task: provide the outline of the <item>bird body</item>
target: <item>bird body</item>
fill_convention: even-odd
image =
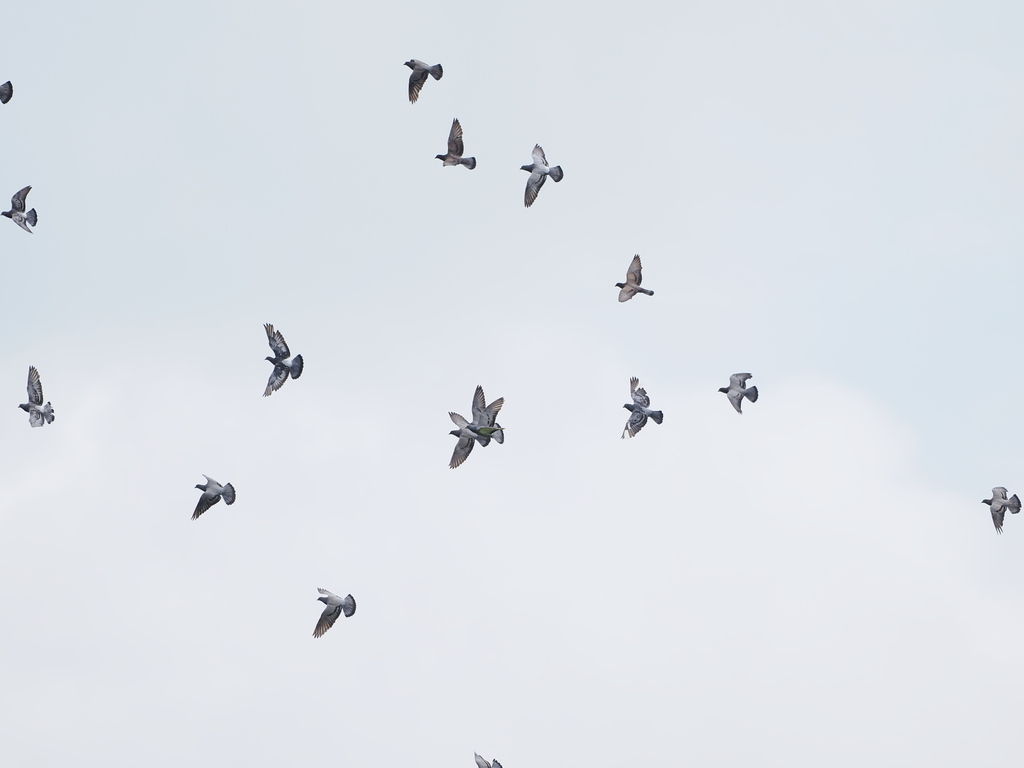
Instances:
[[[223,498],[227,505],[233,504],[236,498],[234,486],[230,483],[222,486],[216,481],[204,474],[207,484],[198,484],[194,487],[203,491],[191,519],[196,519]]]
[[[521,166],[521,170],[527,171],[531,174],[527,182],[524,201],[526,207],[532,206],[548,175],[556,183],[562,180],[564,175],[560,166],[550,167],[543,150],[538,143],[534,149],[532,155],[534,163]]]
[[[20,404],[20,408],[29,414],[31,427],[41,427],[54,421],[55,416],[50,402],[43,403],[43,395],[39,373],[34,366],[30,366],[28,372],[27,388],[28,396],[28,403]]]
[[[273,364],[274,368],[269,377],[263,396],[266,397],[281,388],[290,376],[293,380],[299,378],[303,370],[303,359],[301,355],[297,355],[289,361],[291,356],[289,348],[281,332],[275,330],[272,324],[264,324],[270,348],[275,355],[264,358]]]
[[[32,233],[29,225],[34,227],[37,222],[37,215],[34,208],[26,212],[26,198],[31,188],[31,185],[23,188],[16,193],[12,198],[12,207],[10,211],[0,212],[0,214],[11,219],[19,226],[27,232]]]
[[[745,389],[745,384],[747,380],[753,376],[749,373],[738,373],[730,376],[730,383],[728,387],[719,388],[719,392],[725,393],[736,411],[742,415],[741,405],[744,397],[751,402],[756,402],[758,398],[758,391],[756,385]]]
[[[343,598],[323,588],[317,588],[322,596],[317,599],[325,604],[325,608],[314,630],[313,637],[318,638],[329,630],[343,613],[345,617],[350,617],[356,612],[356,603],[351,593]]]
[[[414,103],[418,100],[420,91],[427,80],[428,74],[436,80],[442,79],[443,71],[441,64],[429,65],[416,59],[412,59],[404,63],[412,70],[409,81],[408,92],[410,102]]]
[[[655,411],[650,409],[650,400],[644,388],[639,387],[639,380],[633,376],[630,380],[630,391],[633,403],[623,405],[628,410],[632,412],[621,436],[623,439],[635,436],[647,423],[648,417],[658,424],[663,422],[663,411]]]
[[[448,139],[448,150],[447,154],[442,155],[440,154],[434,157],[443,161],[443,166],[451,166],[462,165],[471,170],[476,167],[476,161],[475,157],[463,158],[464,151],[463,132],[459,121],[456,117],[453,121]]]
[[[635,255],[627,271],[626,279],[625,283],[616,283],[615,286],[621,289],[618,297],[618,302],[624,302],[629,300],[638,292],[653,296],[654,291],[639,287],[642,281],[642,265],[639,255]]]
[[[992,498],[981,502],[989,505],[993,522],[997,533],[1001,534],[1005,513],[1008,508],[1012,515],[1019,513],[1021,509],[1021,501],[1015,493],[1012,497],[1007,498],[1008,490],[1004,487],[996,487],[992,489]]]

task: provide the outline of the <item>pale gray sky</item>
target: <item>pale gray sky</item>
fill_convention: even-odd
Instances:
[[[6,326],[0,454],[0,763],[39,766],[285,766],[317,763],[471,768],[474,750],[511,768],[674,764],[709,766],[1016,766],[1024,684],[1024,519],[1010,518],[999,538],[981,501],[995,484],[1022,492],[1019,320],[1024,164],[1024,8],[1015,3],[864,2],[843,7],[811,2],[514,4],[301,2],[38,3],[12,20],[0,51],[0,81],[13,80],[14,98],[0,109],[2,200],[29,183],[40,224],[32,236],[0,220]],[[467,414],[475,385],[505,401],[506,444],[479,449],[452,472],[449,409]],[[265,321],[275,324],[307,364],[303,376],[266,400]],[[631,375],[639,376],[666,421],[621,442]],[[315,641],[318,586],[357,597],[358,613]],[[538,142],[566,174],[524,209],[525,165]],[[20,410],[28,365],[38,366],[56,423],[33,430]],[[238,501],[190,521],[203,473],[236,486]],[[751,371],[762,396],[739,417],[718,390],[735,371]],[[459,117],[476,171],[440,167],[451,118]],[[618,305],[615,285],[637,252],[654,295]],[[445,66],[414,107],[406,98],[409,57]]]

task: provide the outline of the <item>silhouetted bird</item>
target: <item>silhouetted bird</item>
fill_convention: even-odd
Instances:
[[[441,79],[443,72],[442,66],[438,64],[432,66],[418,60],[413,59],[404,63],[412,70],[409,81],[409,99],[411,103],[415,103],[418,99],[420,91],[427,80],[428,74],[434,77],[435,81]]]

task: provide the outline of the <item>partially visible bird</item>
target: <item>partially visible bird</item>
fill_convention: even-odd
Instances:
[[[555,183],[561,181],[564,175],[560,166],[549,167],[543,150],[539,144],[534,147],[532,155],[534,163],[521,166],[521,170],[527,171],[531,174],[527,182],[525,193],[525,207],[531,207],[547,177],[550,176]]]
[[[474,443],[479,442],[482,447],[486,447],[492,438],[500,444],[504,442],[503,429],[495,420],[504,402],[503,396],[488,405],[482,388],[479,384],[475,391],[472,407],[473,421],[470,422],[456,412],[449,412],[449,416],[458,428],[448,433],[459,438],[449,465],[453,469],[461,465],[471,453]]]
[[[343,612],[346,617],[350,617],[356,612],[356,603],[351,593],[343,598],[323,588],[317,588],[322,597],[316,598],[325,604],[325,608],[314,630],[313,637],[318,638],[333,626]]]
[[[409,81],[409,99],[411,103],[415,103],[418,99],[420,91],[427,80],[428,74],[436,80],[440,80],[443,74],[443,70],[441,64],[429,65],[416,59],[412,59],[404,63],[412,70]]]
[[[42,427],[46,423],[53,423],[55,416],[50,402],[43,403],[43,393],[39,374],[35,366],[30,366],[28,370],[27,390],[29,403],[21,404],[18,406],[30,415],[30,426],[35,427]]]
[[[0,103],[5,104],[9,102],[13,94],[13,87],[11,82],[7,80],[4,84],[0,85]]]
[[[639,386],[639,380],[633,376],[630,380],[630,391],[633,403],[623,405],[627,410],[632,411],[621,437],[623,438],[635,436],[647,422],[649,416],[657,425],[663,422],[663,411],[654,411],[649,408],[650,400],[645,390]]]
[[[37,215],[34,208],[25,213],[26,199],[27,195],[32,187],[27,186],[17,192],[12,198],[12,207],[10,211],[0,213],[2,215],[13,220],[16,224],[31,234],[32,232],[28,225],[36,226],[37,220]]]
[[[462,165],[471,170],[475,168],[477,163],[475,157],[463,158],[462,156],[464,152],[463,133],[459,120],[456,117],[453,121],[448,139],[448,151],[446,155],[439,154],[434,157],[443,161],[443,166],[449,166]]]
[[[1021,509],[1021,501],[1015,493],[1011,498],[1007,498],[1008,490],[1004,487],[996,487],[992,489],[992,498],[981,502],[989,505],[993,522],[997,533],[1001,534],[1005,513],[1008,508],[1012,515],[1019,513]]]
[[[474,752],[475,761],[478,768],[502,768],[501,764],[495,758],[493,761],[489,762],[478,754]]]
[[[194,487],[203,491],[192,516],[192,520],[196,519],[223,498],[227,505],[233,504],[236,498],[235,489],[231,483],[221,485],[216,481],[204,474],[207,484],[198,484]]]
[[[621,289],[618,298],[618,302],[624,302],[629,300],[638,292],[653,296],[654,292],[650,290],[640,287],[642,280],[642,267],[639,255],[635,255],[632,260],[627,272],[625,283],[616,283],[615,285]]]
[[[737,373],[730,376],[730,383],[728,387],[719,388],[719,392],[726,393],[730,402],[738,413],[742,414],[741,406],[744,396],[751,402],[756,402],[758,398],[758,391],[756,386],[745,388],[746,381],[753,376],[749,373]]]
[[[264,358],[273,364],[274,368],[269,378],[263,396],[266,397],[282,387],[290,375],[293,380],[299,378],[303,371],[303,359],[301,355],[297,355],[289,362],[291,356],[289,348],[281,332],[275,330],[272,324],[264,324],[270,348],[275,355]]]

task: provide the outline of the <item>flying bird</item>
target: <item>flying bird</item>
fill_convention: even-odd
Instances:
[[[211,507],[219,502],[222,497],[227,505],[233,504],[236,498],[234,486],[230,483],[222,486],[216,481],[204,474],[207,484],[198,484],[194,487],[203,491],[192,516],[192,520],[197,519]]]
[[[1008,508],[1012,515],[1019,513],[1021,509],[1021,501],[1015,493],[1011,498],[1007,498],[1007,489],[1003,487],[996,487],[992,489],[992,498],[981,502],[989,505],[993,522],[997,533],[1001,534],[1005,513]]]
[[[650,290],[640,287],[642,280],[642,268],[640,256],[635,254],[627,271],[626,283],[616,283],[615,285],[621,289],[618,298],[618,302],[624,302],[629,300],[638,292],[653,296],[654,292]]]
[[[456,117],[453,121],[448,140],[448,150],[447,154],[441,155],[436,155],[436,159],[443,160],[443,166],[449,166],[462,165],[471,170],[475,168],[477,163],[475,157],[463,158],[462,156],[464,152],[463,133],[459,120]]]
[[[13,94],[13,87],[11,82],[7,80],[4,84],[0,85],[0,103],[5,104],[9,102]]]
[[[42,427],[46,423],[52,423],[55,417],[51,402],[43,403],[43,393],[39,374],[35,366],[30,366],[28,372],[27,389],[29,402],[18,406],[29,414],[31,427]]]
[[[25,213],[27,195],[31,189],[31,186],[27,186],[17,192],[12,198],[12,209],[6,212],[2,212],[2,215],[13,220],[17,224],[27,232],[32,233],[32,231],[28,225],[36,226],[37,220],[37,215],[34,208]]]
[[[317,599],[325,604],[325,608],[314,630],[313,637],[318,638],[331,628],[342,613],[347,617],[351,617],[356,612],[356,603],[351,593],[343,598],[323,588],[317,588],[322,596]]]
[[[404,63],[412,70],[409,81],[409,99],[411,103],[415,103],[418,99],[420,91],[427,80],[428,74],[436,80],[440,80],[443,74],[442,66],[438,64],[432,66],[416,59],[412,59]]]
[[[504,402],[503,396],[488,405],[482,387],[478,385],[475,391],[472,407],[473,421],[469,422],[458,413],[449,412],[449,416],[458,428],[448,433],[459,438],[449,465],[453,469],[461,465],[470,454],[475,443],[479,442],[482,447],[486,447],[493,438],[499,445],[504,442],[503,429],[495,420]]]
[[[282,387],[289,377],[293,379],[299,378],[303,371],[303,359],[301,355],[297,355],[289,362],[291,356],[289,348],[281,332],[275,330],[272,324],[264,324],[270,348],[275,355],[264,358],[273,364],[274,368],[268,380],[263,396],[266,397]]]
[[[624,404],[624,408],[632,412],[628,420],[621,437],[623,438],[635,436],[647,422],[649,416],[657,425],[663,422],[663,411],[654,411],[649,408],[650,400],[645,390],[639,386],[639,380],[633,376],[630,380],[630,391],[633,402],[632,404]]]
[[[489,762],[478,754],[474,752],[475,761],[478,768],[502,768],[501,764],[495,759],[493,761]]]
[[[521,170],[527,171],[531,174],[527,182],[525,193],[525,207],[531,207],[547,177],[550,176],[555,183],[562,180],[564,174],[560,166],[549,167],[543,150],[539,144],[534,147],[532,155],[534,163],[521,166]]]
[[[737,373],[730,376],[730,383],[728,387],[719,388],[719,392],[726,393],[730,402],[737,412],[742,414],[741,406],[744,396],[751,402],[756,402],[758,398],[758,391],[756,386],[745,388],[746,381],[753,376],[749,373]]]

